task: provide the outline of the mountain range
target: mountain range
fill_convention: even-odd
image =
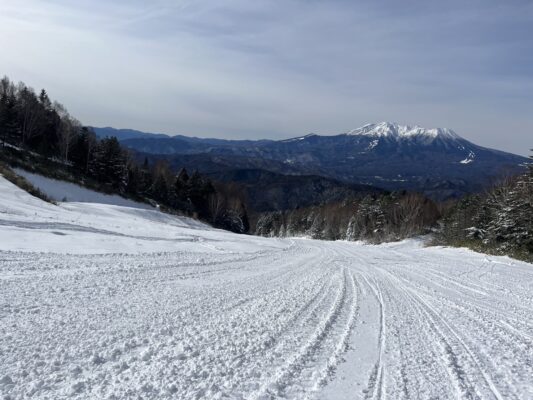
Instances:
[[[123,145],[137,152],[139,157],[147,156],[151,159],[165,159],[176,168],[184,166],[223,179],[242,170],[261,170],[280,175],[317,176],[333,180],[342,184],[355,185],[368,185],[388,190],[410,190],[422,192],[432,198],[442,200],[481,190],[499,178],[521,171],[527,159],[517,155],[483,147],[466,140],[450,129],[439,128],[429,129],[417,126],[407,126],[394,123],[384,122],[367,125],[338,135],[326,136],[311,134],[284,140],[234,140],[197,138],[180,135],[174,136],[110,128],[93,128],[98,137],[116,136]],[[239,176],[254,176],[244,172]]]

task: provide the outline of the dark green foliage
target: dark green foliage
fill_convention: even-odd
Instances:
[[[93,158],[93,154],[97,146],[97,139],[93,132],[88,127],[83,127],[75,137],[73,141],[71,150],[70,151],[70,159],[79,170],[83,171],[83,173],[88,174],[89,172],[90,162]]]
[[[107,185],[116,189],[121,193],[125,191],[127,185],[128,171],[126,162],[127,158],[125,151],[121,147],[117,139],[114,137],[110,138],[105,138],[98,142],[92,156],[89,166],[89,173],[99,181]]]
[[[0,83],[0,88],[2,88],[2,92],[0,96],[0,137],[3,142],[4,143],[15,140],[18,135],[18,129],[16,107],[16,99],[14,93],[10,93],[9,86],[4,89],[3,86],[8,83],[4,79]]]
[[[209,208],[209,197],[215,194],[215,190],[212,184],[209,180],[204,178],[196,171],[195,171],[187,182],[187,198],[191,203],[196,205],[201,218],[206,218],[210,215]]]

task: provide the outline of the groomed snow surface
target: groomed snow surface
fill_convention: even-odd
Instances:
[[[155,211],[88,203],[63,203],[56,207],[29,196],[0,177],[0,395],[4,399],[168,399],[303,399],[533,399],[533,265],[501,257],[487,256],[460,249],[425,248],[415,241],[375,246],[344,242],[326,242],[302,239],[271,239],[237,235],[217,230],[188,219],[171,217]]]

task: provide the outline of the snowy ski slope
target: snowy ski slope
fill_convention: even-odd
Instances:
[[[93,203],[108,204],[134,208],[151,209],[155,208],[147,204],[141,203],[130,200],[117,195],[109,195],[91,190],[69,182],[53,179],[18,168],[13,169],[19,175],[23,177],[33,185],[46,193],[49,198],[55,201]]]
[[[190,219],[169,217],[156,211],[88,203],[65,203],[56,207],[29,196],[0,177],[0,397],[12,399],[269,399],[273,398],[306,399],[533,399],[533,265],[501,257],[487,256],[460,249],[424,248],[416,240],[378,246],[341,242],[326,242],[302,239],[271,239],[237,235],[213,229]]]

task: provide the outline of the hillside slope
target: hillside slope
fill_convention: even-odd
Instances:
[[[340,201],[352,198],[361,198],[369,194],[380,194],[384,191],[367,185],[350,184],[332,179],[314,175],[285,175],[259,169],[239,169],[209,173],[208,176],[217,181],[228,183],[232,182],[238,184],[242,189],[246,196],[247,203],[254,211],[259,212],[278,210],[287,210]]]
[[[56,205],[44,202],[23,191],[0,176],[0,250],[11,251],[86,253],[125,253],[183,251],[189,251],[191,242],[199,241],[199,237],[219,242],[220,247],[236,251],[241,250],[238,237],[225,231],[212,228],[208,225],[191,218],[179,217],[143,207],[135,207],[89,202],[67,202]],[[207,247],[216,250],[217,246],[207,245],[205,249],[201,244],[197,250],[205,252]],[[94,196],[92,201],[98,201],[100,193],[93,192]],[[264,243],[265,239],[257,238],[258,243]],[[255,238],[249,242],[254,243]]]

